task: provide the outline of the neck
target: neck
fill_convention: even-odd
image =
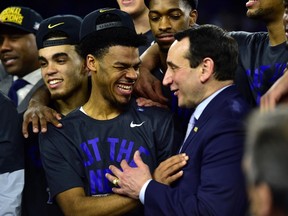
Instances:
[[[86,114],[92,118],[99,120],[107,120],[112,119],[116,117],[122,113],[122,111],[119,107],[113,106],[107,100],[102,97],[100,91],[92,89],[90,97],[86,104],[83,107],[83,108]]]
[[[89,92],[88,83],[86,86],[81,89],[78,90],[78,92],[73,92],[72,96],[69,97],[64,99],[54,101],[54,106],[55,106],[57,111],[64,115],[66,115],[78,107],[79,107],[86,103],[89,97]]]
[[[275,46],[285,42],[286,41],[285,32],[283,26],[282,16],[283,12],[282,13],[278,15],[277,19],[271,21],[266,23],[267,31],[268,31],[270,44],[271,46]]]
[[[146,10],[139,14],[136,14],[132,15],[133,19],[133,20],[137,34],[143,33],[141,34],[143,34],[150,30],[150,26],[148,16],[149,11],[148,9],[144,9]]]

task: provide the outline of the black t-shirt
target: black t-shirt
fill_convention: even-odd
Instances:
[[[244,32],[230,32],[231,36],[235,38],[238,43],[239,49],[239,64],[236,73],[236,78],[235,82],[240,91],[248,102],[253,106],[259,105],[261,96],[265,94],[278,78],[282,76],[288,60],[288,52],[286,49],[286,42],[276,46],[269,46],[269,37],[267,32],[258,32],[254,33]]]
[[[105,178],[105,173],[109,172],[108,166],[112,164],[120,168],[120,162],[125,158],[130,166],[134,166],[133,155],[136,150],[140,150],[142,159],[150,168],[152,172],[160,163],[171,155],[172,147],[174,140],[174,132],[173,117],[171,113],[166,110],[156,107],[137,107],[134,100],[126,111],[114,119],[102,121],[91,118],[79,110],[73,111],[62,120],[63,128],[56,128],[50,125],[47,132],[39,136],[41,155],[52,197],[66,190],[76,187],[83,187],[87,196],[93,196],[111,194],[113,185]]]

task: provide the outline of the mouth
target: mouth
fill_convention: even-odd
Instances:
[[[47,82],[49,86],[49,88],[54,89],[58,87],[63,81],[62,79],[50,79],[52,80],[48,80]]]
[[[257,2],[258,4],[259,0],[248,0],[250,1],[246,2],[246,7],[248,8],[254,6]]]
[[[1,59],[3,65],[6,67],[13,65],[17,59],[17,57],[11,56],[3,56]]]
[[[117,88],[120,94],[123,95],[131,95],[133,91],[135,82],[134,81],[130,83],[125,83],[117,84]]]
[[[163,34],[157,35],[157,37],[158,41],[165,42],[173,42],[175,40],[174,36],[175,35],[170,33],[168,34]]]

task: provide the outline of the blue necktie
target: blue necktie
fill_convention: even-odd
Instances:
[[[10,88],[8,93],[8,97],[12,100],[16,107],[18,106],[18,100],[17,91],[22,88],[28,84],[28,82],[22,79],[18,79],[14,81]]]
[[[194,116],[194,114],[192,114],[192,116],[190,118],[187,129],[186,133],[182,146],[180,148],[179,153],[180,153],[183,147],[185,142],[192,130],[197,120]]]

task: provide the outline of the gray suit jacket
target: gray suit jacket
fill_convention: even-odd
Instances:
[[[18,105],[17,109],[18,113],[22,113],[25,112],[28,106],[30,100],[33,94],[38,88],[44,84],[43,80],[41,78],[32,88],[21,103]],[[13,80],[13,76],[11,75],[7,75],[4,79],[0,81],[0,91],[4,93],[3,94],[7,96],[8,94],[8,92],[12,84]]]

